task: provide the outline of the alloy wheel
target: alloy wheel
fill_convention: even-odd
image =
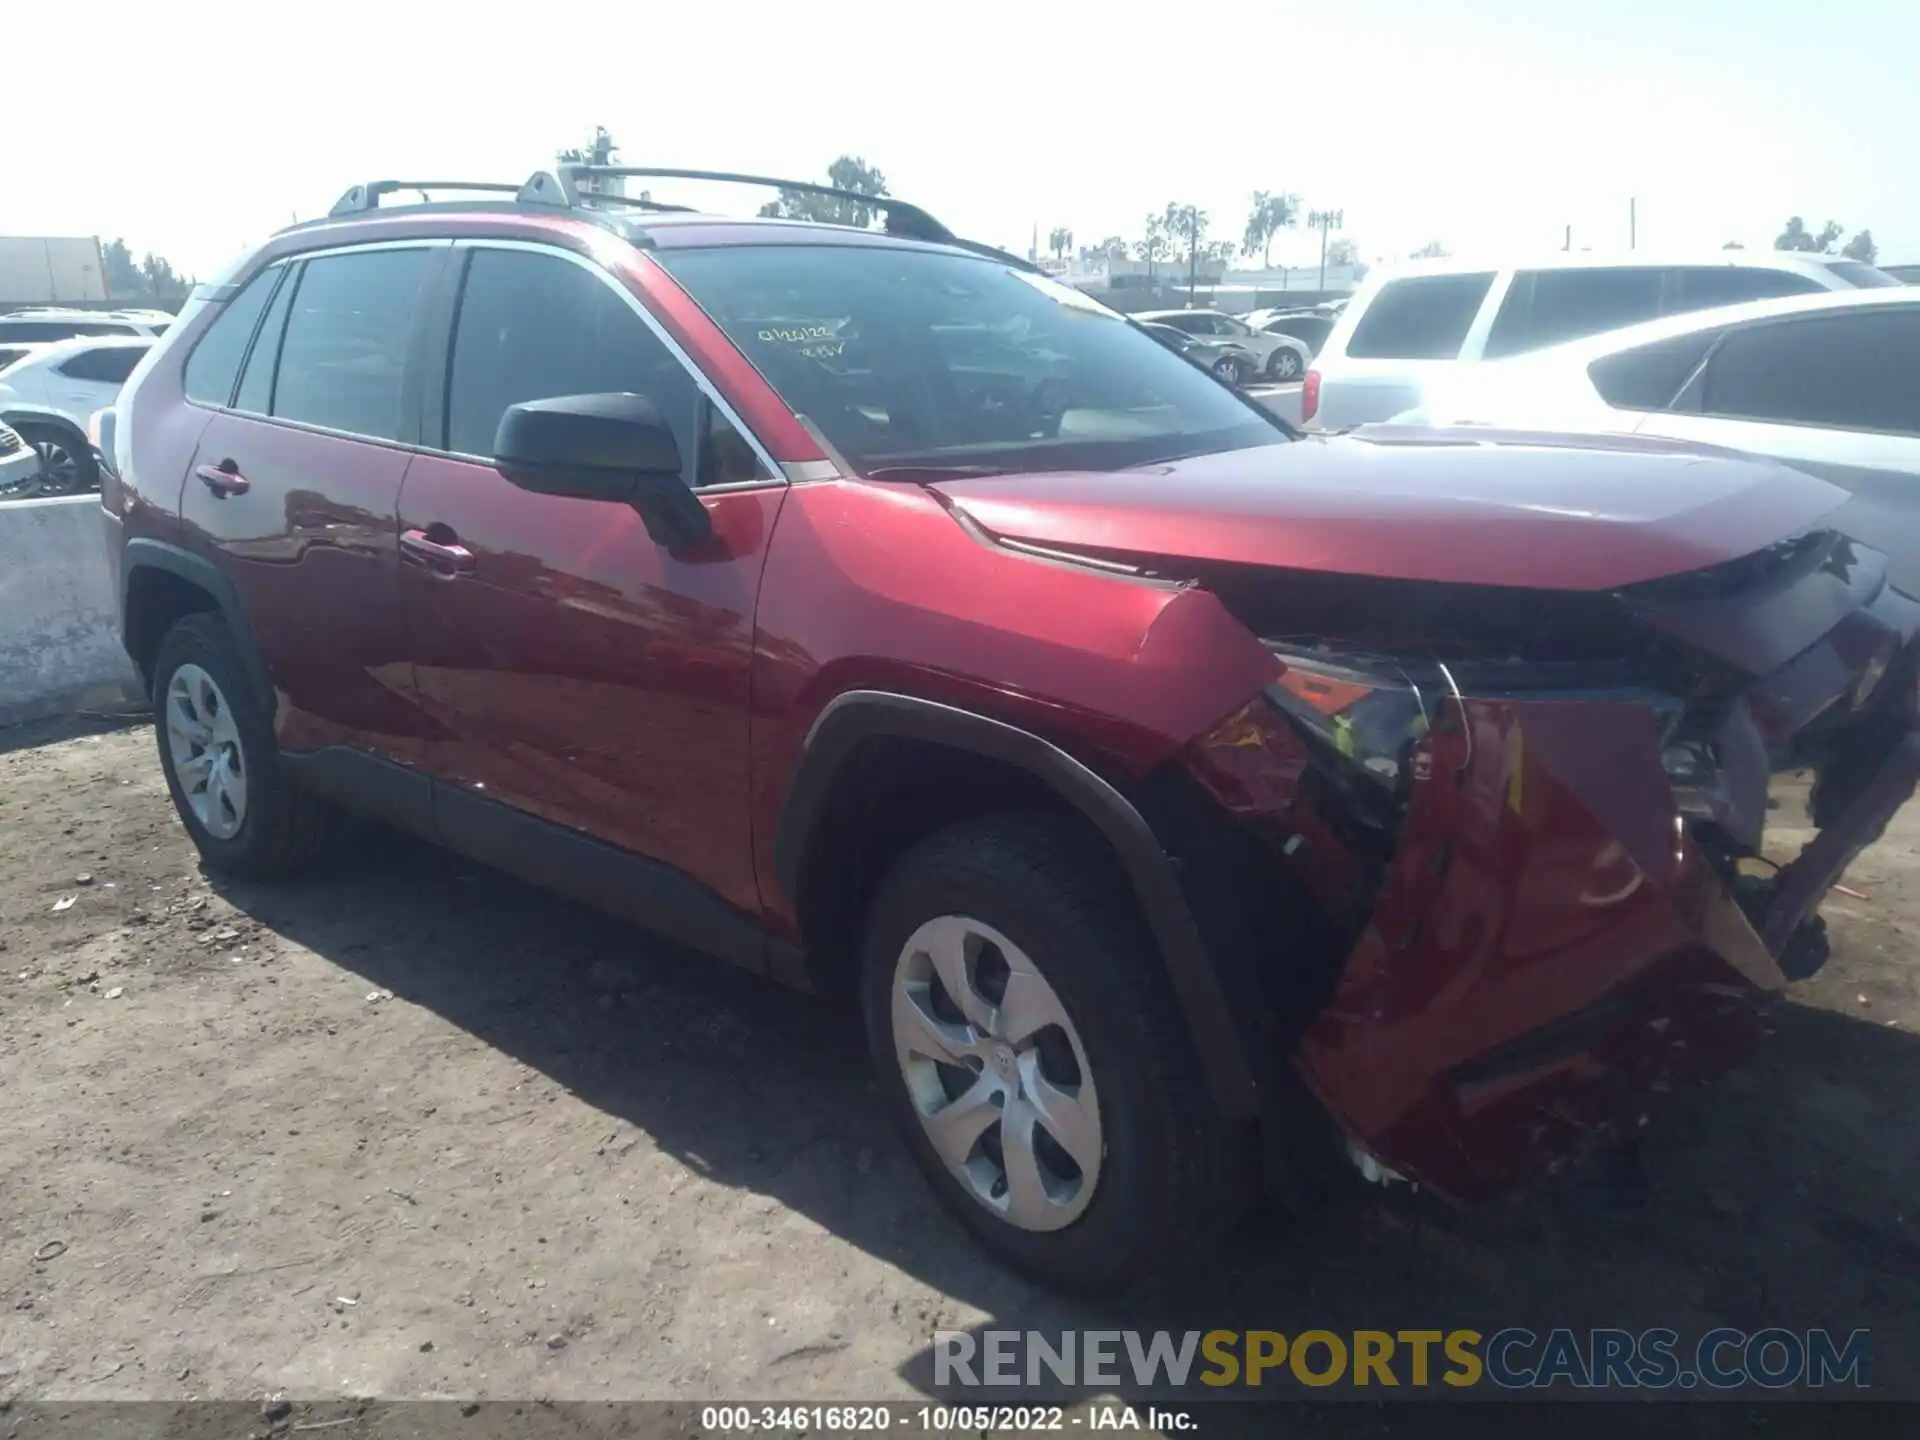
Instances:
[[[41,493],[49,495],[64,495],[72,492],[79,480],[79,463],[75,454],[65,442],[55,438],[36,438],[31,442],[40,455],[41,471],[39,486]]]
[[[928,920],[909,938],[895,964],[891,1008],[896,1055],[913,1106],[932,1146],[960,1185],[977,1202],[1017,1229],[1048,1232],[1069,1225],[1085,1211],[1098,1185],[1103,1153],[1100,1107],[1083,1043],[1063,1003],[1029,956],[998,931],[971,917],[951,915]]]
[[[238,833],[247,815],[248,789],[245,756],[235,717],[216,680],[199,665],[181,664],[169,680],[164,716],[169,752],[179,789],[198,823],[216,839],[230,839]]]

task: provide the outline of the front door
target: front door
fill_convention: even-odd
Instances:
[[[448,843],[528,869],[543,869],[532,849],[583,836],[671,868],[747,913],[759,910],[748,827],[748,713],[755,603],[764,554],[786,487],[617,280],[581,257],[540,247],[477,243],[456,249],[458,297],[440,406],[429,386],[428,449],[411,466],[401,498],[402,591],[421,704],[436,724],[426,763],[447,784],[438,801]],[[502,412],[519,402],[564,394],[646,394],[673,423],[686,470],[713,522],[712,539],[682,554],[656,544],[631,506],[534,494],[511,485],[489,460]],[[499,806],[518,818],[514,856],[502,855]],[[600,857],[569,846],[575,864],[601,864]]]
[[[267,673],[277,739],[288,752],[309,752],[343,746],[408,766],[417,765],[425,740],[400,631],[397,505],[418,425],[418,388],[410,362],[423,300],[449,252],[445,242],[354,249],[289,263],[253,282],[197,349],[186,371],[189,395],[218,408],[203,432],[184,486],[181,515],[195,544],[214,552],[234,583]],[[246,356],[237,380],[225,364],[235,353]],[[202,382],[201,351],[214,373]]]

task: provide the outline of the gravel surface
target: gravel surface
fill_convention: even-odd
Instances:
[[[1847,879],[1867,899],[1831,898],[1837,957],[1782,1007],[1770,1045],[1752,1067],[1712,1090],[1676,1098],[1646,1142],[1643,1194],[1589,1177],[1465,1216],[1376,1191],[1299,1227],[1258,1219],[1211,1274],[1180,1294],[1091,1308],[1040,1294],[987,1263],[936,1208],[885,1129],[852,1024],[816,1004],[419,845],[381,837],[311,881],[276,888],[209,882],[171,811],[145,726],[53,739],[0,731],[0,891],[0,1400],[300,1396],[572,1398],[909,1398],[931,1389],[931,1332],[938,1327],[1357,1328],[1538,1326],[1873,1328],[1880,1394],[1920,1395],[1904,1358],[1920,1353],[1920,977],[1915,976],[1920,816],[1911,808]]]

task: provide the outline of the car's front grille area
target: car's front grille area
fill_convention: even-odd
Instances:
[[[0,424],[0,456],[6,456],[16,453],[25,447],[25,442],[17,432],[4,424]]]

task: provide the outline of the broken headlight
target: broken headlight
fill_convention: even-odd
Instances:
[[[1721,823],[1729,813],[1730,799],[1724,774],[1712,747],[1704,741],[1690,740],[1666,744],[1662,752],[1662,764],[1671,786],[1676,813],[1685,819]]]
[[[1353,771],[1390,793],[1399,793],[1413,771],[1418,750],[1430,727],[1429,700],[1409,674],[1388,660],[1376,663],[1326,657],[1271,647],[1284,666],[1281,675],[1266,688],[1267,699],[1303,732],[1349,763]]]

